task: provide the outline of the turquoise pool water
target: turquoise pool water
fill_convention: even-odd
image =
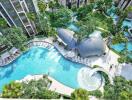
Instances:
[[[119,44],[111,45],[111,49],[112,48],[118,52],[121,52],[125,47],[125,43],[121,43]],[[122,28],[126,26],[129,28],[132,28],[132,20],[124,20],[122,24]],[[128,48],[127,46],[128,52],[132,52],[132,41],[130,41],[126,44],[128,44]],[[112,12],[110,16],[113,18],[113,19],[115,22],[118,18],[118,16],[113,13]],[[124,33],[125,36],[130,36],[129,33],[125,32]],[[129,57],[132,58],[132,56],[128,54]]]
[[[116,51],[121,52],[124,48],[125,50],[125,44],[123,43],[119,43],[121,44],[112,45],[111,47],[115,49]],[[130,53],[132,50],[132,42],[128,42],[128,47],[127,48]]]
[[[1,68],[0,69],[0,92],[2,91],[2,87],[6,84],[7,84],[12,81],[16,80],[20,80],[24,78],[26,76],[30,74],[30,75],[39,74],[48,74],[49,72],[49,75],[65,85],[66,85],[73,88],[78,88],[80,87],[77,80],[78,71],[83,67],[84,67],[84,65],[72,62],[68,60],[67,60],[59,54],[57,50],[51,47],[50,49],[43,48],[37,47],[33,47],[27,52],[22,55],[16,60],[10,64]],[[94,78],[94,83],[98,83],[96,81],[96,78]],[[86,67],[89,69],[91,68]]]
[[[73,23],[71,23],[68,25],[68,29],[69,29],[75,32],[79,32],[79,28]]]

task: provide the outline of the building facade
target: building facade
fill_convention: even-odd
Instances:
[[[86,4],[91,0],[59,0],[60,4],[66,6],[68,6],[70,8],[73,6],[80,7],[82,5]]]
[[[117,4],[118,7],[124,10],[126,8],[129,6],[132,6],[132,0],[115,0]]]
[[[24,33],[26,33],[30,36],[31,36],[37,33],[36,27],[34,22],[28,19],[30,18],[27,17],[27,13],[30,12],[34,12],[36,13],[35,7],[33,1],[34,0],[0,0],[0,17],[4,18],[8,25],[11,27],[11,26],[20,27],[23,29]]]

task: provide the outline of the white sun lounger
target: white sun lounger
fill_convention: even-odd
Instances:
[[[3,64],[3,62],[1,58],[0,59],[0,66],[4,65]]]

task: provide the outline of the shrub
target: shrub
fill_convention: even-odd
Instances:
[[[100,66],[98,65],[94,65],[93,68],[98,68]]]
[[[56,99],[60,97],[60,95],[59,94],[53,91],[48,90],[48,88],[51,83],[51,82],[47,77],[43,77],[43,79],[36,80],[32,80],[27,83],[23,83],[11,82],[11,83],[6,85],[3,90],[2,95],[3,98],[19,98],[32,99],[30,98],[39,99],[53,99],[51,98]]]
[[[9,84],[4,86],[2,94],[2,98],[20,98],[22,95],[23,89],[22,91],[23,88],[21,83],[12,82]]]
[[[102,96],[102,92],[98,90],[94,90],[96,91],[92,91],[91,90],[90,95],[97,96],[95,97],[100,98]]]
[[[89,100],[89,96],[88,98],[89,94],[88,91],[80,88],[81,89],[76,89],[71,95],[71,99],[74,100]]]

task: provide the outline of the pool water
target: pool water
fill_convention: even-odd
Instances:
[[[111,46],[112,48],[119,52],[121,52],[124,48],[125,50],[125,43],[119,43],[121,44],[116,44]],[[130,53],[132,50],[132,42],[128,42],[128,47],[127,48]]]
[[[71,23],[68,25],[68,29],[69,29],[75,32],[79,32],[79,28],[73,23]]]
[[[34,47],[30,49],[30,50],[23,54],[16,60],[10,64],[1,68],[0,69],[0,92],[1,92],[4,85],[7,84],[12,81],[16,80],[20,80],[24,78],[24,77],[28,75],[41,74],[48,74],[55,79],[63,84],[73,88],[78,88],[80,87],[77,80],[77,76],[78,72],[84,65],[76,63],[70,61],[65,59],[65,58],[61,56],[57,50],[52,47],[49,49],[37,47]],[[86,68],[90,69],[89,67]]]
[[[125,43],[121,43],[119,44],[111,45],[112,48],[118,52],[121,52],[124,48],[125,50]],[[132,20],[124,20],[122,24],[122,28],[127,26],[128,28],[132,28]],[[128,52],[132,52],[132,41],[130,41],[126,44],[129,44],[127,46]],[[116,23],[116,20],[117,22],[118,16],[113,13],[110,14],[110,15]],[[124,36],[128,37],[129,36],[131,35],[127,32],[124,32]],[[132,56],[128,54],[129,57],[132,58]]]

